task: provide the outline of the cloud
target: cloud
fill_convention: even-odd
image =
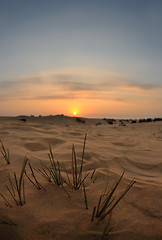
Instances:
[[[68,69],[57,72],[41,73],[34,76],[27,76],[16,79],[12,79],[3,81],[0,81],[0,101],[5,101],[14,99],[21,100],[40,99],[38,100],[57,99],[112,99],[118,101],[125,101],[131,99],[133,94],[143,93],[155,90],[162,87],[162,86],[151,83],[138,82],[138,81],[128,76],[124,76],[120,74],[110,72],[82,69]]]
[[[139,83],[133,82],[135,83],[129,83],[129,86],[138,90],[152,90],[160,88],[162,88],[162,86],[160,84],[154,83]]]

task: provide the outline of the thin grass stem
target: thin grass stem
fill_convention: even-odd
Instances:
[[[111,222],[112,214],[110,214],[106,225],[104,228],[102,235],[102,239],[106,239],[104,238],[107,237],[112,230],[113,228],[111,226]]]
[[[82,157],[80,169],[79,176],[79,181],[81,181],[82,177],[83,166],[84,158],[85,147],[86,143],[87,135],[86,133],[85,136],[83,146]]]
[[[11,196],[14,200],[16,204],[16,205],[20,205],[19,204],[15,197],[7,185],[6,186],[6,187],[9,192]]]
[[[28,164],[31,172],[31,176],[32,176],[34,180],[32,180],[27,174],[25,170],[25,174],[30,182],[39,190],[42,189],[45,191],[46,191],[44,187],[40,184],[36,178],[32,165],[31,165],[29,161]]]
[[[3,198],[6,205],[12,208],[12,206],[5,197],[4,197],[2,193],[0,193],[0,196]]]
[[[48,180],[48,182],[53,182],[51,181],[51,174],[50,171],[47,169],[49,173],[48,175],[47,171],[42,167],[42,170],[34,168],[38,173],[41,174],[44,179]],[[50,174],[50,175],[49,175]]]
[[[84,183],[83,185],[84,197],[85,201],[84,199],[85,203],[86,209],[88,209],[88,204],[86,191]]]
[[[91,221],[93,222],[94,220],[94,218],[96,210],[96,205],[93,209]]]
[[[22,169],[20,175],[19,181],[18,182],[18,178],[15,172],[14,174],[15,188],[16,189],[13,193],[13,187],[14,185],[12,181],[9,176],[10,181],[11,189],[6,185],[6,187],[10,194],[12,198],[13,198],[17,205],[18,205],[22,206],[25,202],[25,194],[24,181],[23,176],[25,172],[25,168],[28,160],[29,159],[25,158]],[[17,198],[16,196],[17,194]]]
[[[7,164],[10,164],[10,156],[8,148],[7,150],[6,150],[4,145],[2,139],[0,139],[1,146],[2,148],[1,153],[5,160],[6,160]]]
[[[94,169],[90,178],[92,179],[94,176],[96,169]]]
[[[8,176],[11,187],[13,194],[15,197],[15,193],[14,189],[15,187],[11,179],[10,174],[8,174]]]

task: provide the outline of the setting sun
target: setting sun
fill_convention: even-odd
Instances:
[[[75,112],[72,114],[77,115],[77,113]]]

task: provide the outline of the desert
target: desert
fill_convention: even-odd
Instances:
[[[0,199],[0,240],[7,240],[13,239],[20,240],[40,240],[51,239],[60,240],[65,239],[72,240],[76,239],[85,240],[111,239],[120,240],[162,240],[162,150],[161,146],[162,140],[162,121],[144,121],[96,119],[69,117],[61,115],[56,116],[38,116],[0,117],[0,138],[6,151],[9,150],[9,163],[8,165],[2,153],[0,157],[0,192],[2,195]],[[118,203],[103,220],[99,222],[96,216],[92,222],[93,208],[98,206],[99,197],[106,192],[110,191],[120,178],[122,174],[124,174],[113,195],[114,204],[119,199],[121,195],[130,183],[134,181],[133,185]],[[23,174],[25,193],[25,204],[18,206],[9,192],[6,186],[11,187],[9,176],[14,184],[14,172],[19,179],[24,160],[28,158],[25,168],[26,173]],[[62,178],[66,180],[62,185],[57,185],[54,181],[50,182],[37,171],[42,169],[46,166],[50,166],[49,154],[50,152],[50,146],[55,161],[59,161],[60,170]],[[68,183],[68,179],[73,182],[72,161],[73,144],[75,147],[75,152],[77,160],[77,170],[79,174],[84,148],[84,157],[82,169],[83,180],[77,190],[73,189]],[[29,163],[31,164],[36,178],[40,185],[40,189],[30,182],[27,176],[33,179],[30,170]],[[1,151],[3,152],[1,143]],[[3,197],[8,201],[6,202]]]
[[[162,1],[158,0],[67,0],[27,0],[0,0],[0,160],[0,240],[162,240],[162,29]]]

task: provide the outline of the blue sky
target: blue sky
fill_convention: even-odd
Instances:
[[[76,108],[81,115],[88,116],[136,117],[141,116],[158,116],[162,115],[162,30],[162,1],[158,0],[74,0],[61,0],[57,1],[47,0],[20,0],[1,0],[0,15],[0,106],[0,115],[37,114],[54,114],[61,113],[70,114],[70,109]],[[43,111],[42,104],[50,106],[47,111]],[[89,112],[85,109],[87,100],[89,105],[87,107],[94,110]],[[96,102],[96,109],[92,107]],[[22,106],[26,105],[26,112]],[[56,102],[59,108],[54,107]]]

